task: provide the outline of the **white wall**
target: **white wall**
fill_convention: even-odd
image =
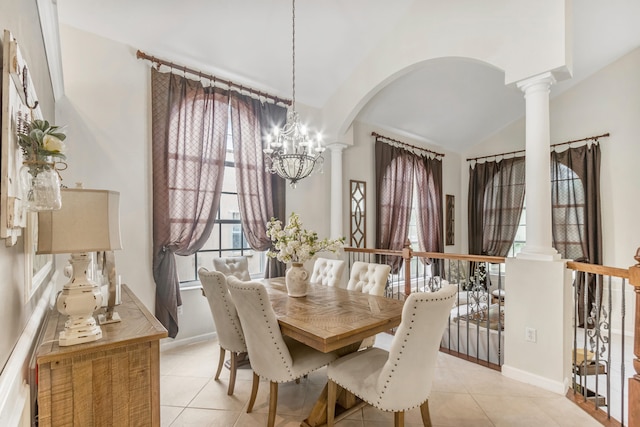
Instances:
[[[533,2],[526,0],[486,0],[480,3],[474,0],[443,1],[437,0],[415,1],[398,24],[360,64],[323,107],[323,119],[328,132],[339,141],[350,144],[349,135],[343,135],[364,104],[378,91],[392,81],[410,71],[424,61],[436,58],[449,57],[473,58],[494,66],[505,71],[505,83],[512,83],[554,69],[559,78],[564,78],[571,69],[570,18],[570,1],[540,0]]]
[[[149,68],[146,64],[135,59],[135,52],[133,48],[61,25],[61,45],[66,97],[60,100],[56,106],[58,121],[67,125],[67,159],[68,169],[62,173],[63,183],[71,188],[78,182],[82,182],[85,188],[107,189],[120,192],[120,214],[122,243],[123,249],[115,252],[117,273],[149,309],[153,312],[155,291],[151,269],[151,219],[150,144]]]

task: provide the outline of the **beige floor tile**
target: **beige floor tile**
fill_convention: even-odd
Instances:
[[[433,392],[429,399],[429,406],[432,423],[436,425],[461,427],[465,426],[484,427],[494,426],[493,424],[482,409],[473,398],[472,396],[466,393],[455,393]]]
[[[546,413],[540,410],[531,402],[532,398],[519,396],[485,395],[474,395],[475,399],[495,426],[505,427],[510,426],[526,427],[529,426],[558,426],[559,424]]]
[[[568,400],[565,396],[559,396],[551,398],[532,398],[531,403],[536,406],[538,410],[547,414],[561,426],[566,427],[580,427],[599,426],[601,424],[572,402]]]
[[[217,358],[215,361],[207,357],[200,357],[181,354],[173,354],[169,355],[163,355],[160,360],[161,368],[161,372],[165,375],[176,375],[194,377],[212,378],[215,374],[217,367]],[[224,369],[221,375],[226,373],[228,378],[228,370]]]
[[[212,409],[236,411],[242,411],[249,399],[251,390],[251,382],[247,381],[237,380],[234,389],[234,393],[231,397],[227,394],[228,386],[228,381],[210,379],[206,384],[191,401],[188,406],[191,408]]]
[[[180,407],[170,406],[161,405],[160,410],[161,427],[169,427],[173,421],[177,418],[184,409],[184,407]]]
[[[209,380],[205,378],[161,375],[160,382],[160,401],[161,405],[176,406],[186,407],[191,401],[202,389]]]
[[[240,412],[221,410],[217,410],[193,408],[186,408],[171,425],[171,427],[186,427],[190,426],[197,427],[226,427],[233,426],[240,416]]]

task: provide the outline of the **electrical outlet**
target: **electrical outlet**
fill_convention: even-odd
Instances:
[[[531,342],[535,343],[537,340],[537,330],[533,328],[528,327],[526,328],[525,329],[525,339],[527,342]]]
[[[182,315],[183,313],[183,306],[181,305],[177,307],[177,313],[178,315]]]

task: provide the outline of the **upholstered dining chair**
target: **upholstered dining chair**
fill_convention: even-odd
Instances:
[[[384,293],[388,277],[390,273],[390,266],[385,264],[370,263],[359,261],[357,261],[352,264],[348,283],[347,284],[347,289],[359,291],[373,295],[383,296]]]
[[[347,355],[331,363],[327,368],[328,379],[327,426],[333,427],[337,385],[348,390],[369,404],[384,411],[394,412],[395,426],[400,427],[404,425],[404,411],[419,406],[424,426],[431,426],[428,404],[428,399],[431,391],[439,347],[449,314],[454,303],[457,286],[449,284],[436,292],[420,292],[410,294],[403,306],[402,319],[388,351],[374,347]]]
[[[251,394],[246,413],[251,413],[256,397],[261,376],[270,381],[270,391],[268,421],[268,427],[274,427],[277,404],[278,392],[278,383],[294,381],[321,367],[326,365],[337,358],[336,352],[323,353],[281,334],[278,322],[264,285],[259,282],[244,282],[234,277],[228,277],[228,286],[236,306],[245,334],[246,343],[254,374]]]
[[[387,280],[390,273],[391,267],[385,264],[370,263],[359,261],[352,263],[349,279],[347,286],[347,290],[359,291],[372,295],[383,296],[385,291]],[[361,350],[375,345],[375,336],[364,338],[360,346]]]
[[[330,259],[319,257],[315,261],[310,280],[311,283],[316,283],[332,287],[338,286],[342,277],[345,266],[345,260]]]
[[[238,365],[238,361],[244,355],[246,358],[247,348],[243,332],[235,305],[230,295],[226,284],[227,280],[226,276],[220,272],[214,271],[209,271],[202,267],[197,271],[214,320],[220,348],[218,367],[214,378],[218,381],[224,362],[226,350],[231,353],[230,362],[230,375],[228,387],[228,395],[232,395],[234,390]]]
[[[214,270],[222,273],[226,276],[234,276],[244,281],[248,281],[251,280],[247,258],[243,256],[239,256],[237,257],[231,257],[213,258],[213,264]]]

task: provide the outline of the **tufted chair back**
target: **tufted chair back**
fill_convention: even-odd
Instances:
[[[456,285],[447,285],[437,292],[426,292],[412,293],[405,302],[402,315],[402,322],[398,328],[390,346],[388,359],[382,368],[376,384],[376,389],[379,394],[379,405],[392,410],[418,406],[428,397],[431,389],[439,347],[450,312],[453,306],[457,289]],[[408,383],[413,385],[407,388]]]
[[[457,289],[457,285],[447,285],[436,292],[419,292],[410,294],[404,304],[401,323],[394,336],[389,351],[374,347],[347,355],[330,364],[327,370],[329,381],[328,417],[327,426],[333,426],[333,411],[335,396],[332,391],[339,385],[352,392],[366,402],[382,410],[395,412],[398,421],[398,415],[420,405],[424,426],[431,425],[428,407],[428,399],[431,392],[440,343],[450,311],[453,306]]]
[[[321,257],[316,259],[310,281],[312,283],[316,283],[332,287],[339,285],[345,266],[345,261],[341,260],[322,258]]]
[[[225,353],[227,351],[231,352],[230,375],[228,389],[228,394],[232,395],[234,391],[237,368],[237,363],[241,354],[247,353],[247,348],[243,332],[235,305],[227,288],[227,279],[223,273],[215,271],[209,271],[202,267],[198,271],[199,278],[203,288],[203,292],[208,301],[216,329],[220,349],[220,353],[217,371],[214,378],[218,380],[224,363]]]
[[[241,256],[239,257],[234,257],[214,258],[213,261],[214,270],[222,273],[226,276],[234,276],[244,281],[248,281],[251,280],[249,272],[247,257]]]
[[[280,332],[279,325],[264,285],[258,282],[243,282],[234,277],[228,277],[228,284],[230,291],[237,306],[240,318],[245,330],[245,335],[252,367],[256,374],[270,379],[276,382],[282,382],[294,380],[290,373],[290,368],[292,364],[292,359],[287,346]]]
[[[373,295],[383,296],[387,281],[388,276],[390,272],[390,266],[384,264],[368,263],[359,261],[355,261],[351,267],[350,277],[347,286],[347,290],[352,290],[359,291]]]
[[[267,292],[263,284],[256,281],[243,281],[231,276],[227,278],[229,290],[236,304],[240,319],[244,329],[251,366],[254,372],[251,395],[247,407],[247,414],[252,411],[256,398],[261,376],[270,381],[269,412],[267,422],[267,427],[273,427],[275,423],[279,383],[296,380],[323,366],[335,360],[338,356],[335,352],[323,353],[295,340],[282,335],[277,319]]]
[[[222,347],[229,351],[238,352],[246,352],[246,346],[243,332],[235,305],[230,295],[226,284],[227,280],[224,274],[216,271],[209,271],[204,268],[200,268],[198,274],[211,310],[214,321],[219,342]]]

